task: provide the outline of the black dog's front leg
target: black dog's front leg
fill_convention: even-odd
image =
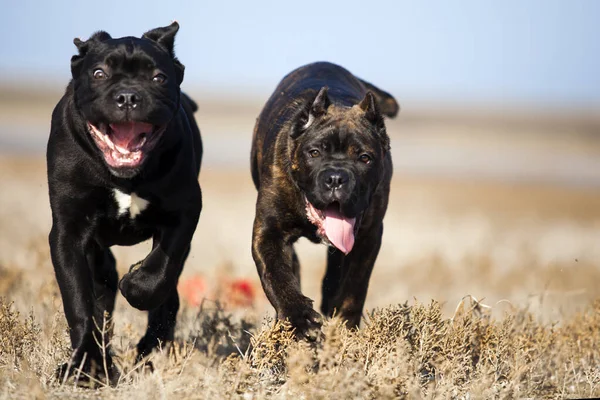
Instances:
[[[300,290],[300,283],[294,271],[294,251],[292,245],[282,232],[275,227],[262,222],[262,218],[257,216],[254,223],[252,253],[265,293],[276,311],[278,319],[283,320],[288,319],[296,331],[297,336],[314,336],[316,330],[320,328],[321,317],[313,308],[311,300],[303,295]]]
[[[85,252],[89,244],[89,237],[74,230],[76,225],[57,221],[55,217],[49,237],[51,256],[60,290],[63,302],[63,307],[68,324],[73,353],[70,363],[65,365],[59,370],[59,374],[63,377],[83,365],[84,373],[91,374],[94,368],[96,372],[92,375],[107,373],[109,381],[114,384],[118,378],[118,371],[114,367],[108,350],[103,354],[97,342],[102,343],[102,333],[95,326],[102,327],[103,321],[94,321],[94,310],[95,304],[92,274]],[[106,365],[108,371],[103,371]]]
[[[138,356],[136,360],[140,361],[149,354],[157,347],[173,341],[177,313],[180,305],[177,290],[172,290],[165,302],[158,307],[148,312],[148,323],[146,332],[137,345]],[[189,246],[182,264],[182,266],[189,253]]]
[[[124,275],[119,284],[120,289],[122,294],[133,307],[142,310],[152,310],[162,305],[169,297],[172,291],[176,289],[177,282],[183,266],[183,262],[186,256],[199,218],[200,210],[196,209],[180,215],[175,225],[158,227],[153,239],[153,248],[149,255],[141,262],[131,267],[130,271]]]

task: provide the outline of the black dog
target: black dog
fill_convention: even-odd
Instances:
[[[119,374],[108,352],[104,358],[100,344],[109,342],[109,334],[101,335],[104,317],[111,317],[118,286],[129,303],[140,310],[149,310],[147,331],[137,346],[140,360],[161,342],[172,340],[179,303],[176,287],[201,210],[201,193],[198,181],[202,151],[200,133],[193,116],[197,104],[179,91],[185,68],[174,56],[173,45],[179,25],[175,23],[149,31],[140,38],[126,37],[115,39],[105,32],[97,32],[87,41],[73,40],[80,53],[71,59],[72,80],[53,113],[47,152],[48,181],[53,223],[49,238],[52,260],[62,297],[74,353],[69,367],[63,366],[60,373],[67,373],[83,364],[86,372],[102,374],[104,362],[112,384],[116,382]],[[109,248],[114,245],[132,245],[153,238],[152,251],[145,259],[132,267],[119,283],[113,255]]]
[[[327,271],[323,281],[321,312],[328,317],[336,313],[346,320],[349,326],[359,326],[367,291],[369,278],[380,247],[383,229],[382,221],[387,207],[392,169],[389,140],[382,115],[394,117],[400,108],[391,95],[356,77],[342,67],[329,63],[314,63],[299,68],[284,78],[266,104],[255,126],[251,159],[252,175],[258,194],[253,233],[252,253],[267,297],[276,310],[278,319],[289,319],[298,334],[312,336],[320,324],[320,315],[312,308],[312,301],[301,293],[298,260],[292,245],[300,236],[332,246],[328,251]]]

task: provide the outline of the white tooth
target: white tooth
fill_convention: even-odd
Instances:
[[[121,154],[126,155],[130,153],[130,151],[117,145],[115,145],[116,148]]]

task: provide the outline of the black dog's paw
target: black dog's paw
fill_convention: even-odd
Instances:
[[[278,316],[279,319],[288,319],[294,329],[295,334],[298,339],[305,339],[312,342],[317,340],[321,336],[322,316],[309,305],[303,305],[294,307]]]
[[[148,273],[144,267],[143,262],[132,265],[129,273],[125,274],[119,283],[119,289],[130,305],[140,310],[150,310],[158,307],[164,302],[170,292],[173,288],[168,283],[166,279],[158,274]]]
[[[60,385],[72,378],[78,386],[92,388],[97,388],[103,386],[109,386],[114,387],[118,384],[120,377],[120,372],[116,366],[111,361],[107,361],[105,369],[104,364],[93,360],[89,361],[87,360],[82,364],[81,360],[73,360],[69,363],[64,363],[57,368],[55,374],[57,380]]]
[[[155,348],[161,348],[169,345],[169,343],[173,341],[173,337],[161,339],[161,338],[154,334],[147,332],[140,340],[136,346],[137,352],[136,363],[142,361],[146,357],[152,353]]]

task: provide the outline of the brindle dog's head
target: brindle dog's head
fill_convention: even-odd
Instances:
[[[372,196],[385,174],[383,170],[386,157],[389,157],[389,138],[386,132],[383,118],[373,93],[367,92],[363,100],[351,107],[332,104],[325,87],[295,115],[290,132],[290,153],[292,177],[306,197],[307,216],[311,222],[317,226],[319,234],[344,253],[350,252],[354,242],[354,234],[359,225],[357,222],[368,207]]]
[[[170,26],[154,29],[144,34],[142,38],[126,37],[113,39],[107,32],[99,31],[86,41],[73,40],[79,51],[71,60],[75,105],[87,123],[88,135],[92,138],[99,153],[111,172],[116,176],[128,178],[136,175],[179,108],[180,88],[184,73],[184,67],[175,57],[173,50],[175,36],[180,26],[175,21]]]

